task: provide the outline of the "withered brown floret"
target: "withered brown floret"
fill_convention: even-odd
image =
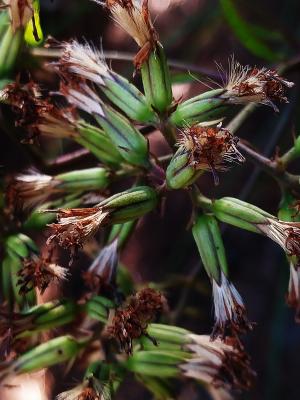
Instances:
[[[122,350],[129,354],[132,353],[132,341],[144,335],[147,335],[146,331],[148,325],[164,307],[166,304],[166,300],[160,292],[150,288],[146,288],[138,292],[133,296],[130,297],[126,306],[117,310],[111,325],[107,329],[107,333],[110,338],[116,339],[119,343]],[[150,338],[155,343],[155,339]]]
[[[24,259],[22,268],[17,274],[18,278],[19,278],[17,283],[20,287],[19,292],[21,295],[25,295],[28,292],[34,288],[38,288],[42,295],[48,287],[51,282],[56,281],[67,280],[68,273],[66,269],[50,261],[49,257],[42,257],[33,256],[30,258]]]

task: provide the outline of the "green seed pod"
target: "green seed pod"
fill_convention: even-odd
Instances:
[[[60,174],[55,176],[54,179],[58,181],[58,182],[55,186],[57,189],[65,191],[73,191],[98,190],[105,189],[109,183],[109,172],[104,168],[99,167],[97,168],[93,168],[78,170]]]
[[[204,93],[191,99],[179,104],[175,111],[171,114],[170,121],[175,125],[179,127],[187,126],[185,125],[189,124],[193,124],[202,122],[206,122],[222,118],[226,109],[225,102],[227,101],[218,97],[225,91],[222,89],[216,89]]]
[[[0,376],[0,381],[10,375],[28,373],[43,369],[69,360],[77,356],[80,351],[85,347],[89,340],[88,338],[80,341],[75,339],[70,335],[66,335],[48,341],[35,347],[22,355],[1,369]]]
[[[186,187],[190,185],[196,181],[199,176],[203,173],[203,171],[197,170],[189,163],[190,159],[189,152],[182,147],[180,147],[175,154],[169,164],[167,168],[166,174],[166,178],[167,184],[170,189],[178,189]]]
[[[180,371],[178,367],[186,358],[189,358],[189,354],[185,352],[181,351],[167,351],[153,350],[151,351],[137,351],[130,357],[128,359],[125,365],[130,371],[143,375],[152,376],[157,376],[159,370],[159,377],[175,377],[179,375]]]
[[[154,111],[151,108],[147,102],[146,97],[132,84],[126,79],[112,71],[109,71],[108,77],[103,76],[104,86],[101,86],[102,90],[111,101],[131,119],[140,122],[154,123],[158,121]]]
[[[128,119],[112,108],[106,105],[102,105],[103,115],[97,115],[96,119],[115,145],[124,159],[130,164],[140,166],[146,168],[149,166],[148,153],[148,142],[146,138],[132,125]]]
[[[150,105],[161,113],[164,113],[171,104],[172,100],[172,91],[170,74],[164,50],[161,44],[157,41],[155,48],[150,54],[147,60],[142,64],[141,69],[142,79],[146,97]]]
[[[109,314],[109,310],[115,307],[114,303],[108,299],[101,296],[94,296],[86,302],[84,306],[84,310],[89,316],[91,318],[104,323],[107,323],[108,318]]]
[[[5,77],[11,73],[14,67],[15,63],[20,51],[22,43],[22,34],[21,30],[17,30],[14,34],[10,25],[8,25],[5,33],[0,40],[0,78]]]
[[[228,223],[246,230],[257,233],[261,232],[256,226],[256,224],[265,224],[267,221],[267,213],[252,205],[233,198],[221,198],[223,199],[216,200],[212,202],[212,210],[216,217],[223,222]]]
[[[109,213],[109,217],[110,223],[116,224],[126,222],[130,220],[138,218],[149,212],[155,208],[157,204],[158,199],[157,194],[155,190],[149,187],[145,186],[138,186],[140,187],[135,187],[124,192],[114,195],[100,203],[99,206],[106,210],[110,209],[113,210]]]
[[[35,291],[32,288],[24,297],[19,294],[18,278],[17,273],[22,269],[22,259],[28,257],[33,252],[37,252],[37,248],[34,242],[27,236],[23,234],[18,234],[16,235],[11,235],[5,239],[5,248],[6,254],[2,262],[1,270],[2,268],[2,291],[7,297],[6,299],[12,307],[14,301],[18,304],[20,308],[32,306],[36,303]]]
[[[23,318],[30,318],[32,325],[28,330],[27,334],[29,333],[42,331],[56,328],[67,324],[75,320],[78,310],[77,304],[72,301],[66,300],[61,301],[57,300],[33,307],[22,314]]]
[[[221,278],[221,269],[227,277],[228,273],[228,269],[225,251],[221,235],[218,224],[214,217],[209,215],[199,215],[196,220],[192,230],[195,242],[196,242],[204,267],[209,277],[215,280],[219,285]]]
[[[106,132],[101,129],[82,121],[78,125],[79,136],[75,136],[75,140],[84,147],[86,148],[93,154],[102,162],[114,168],[118,168],[123,161],[123,159],[119,151]]]
[[[112,226],[108,239],[108,243],[112,242],[116,239],[118,239],[118,248],[122,248],[127,241],[134,229],[137,223],[137,220],[133,220],[127,222],[123,224],[116,224]]]
[[[189,331],[179,327],[161,324],[149,324],[147,330],[147,334],[151,337],[155,338],[158,342],[161,349],[161,342],[167,343],[171,345],[183,345],[188,342],[188,337]]]

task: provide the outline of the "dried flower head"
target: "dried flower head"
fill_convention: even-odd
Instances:
[[[214,280],[212,280],[213,290],[213,294],[215,317],[215,324],[212,336],[213,340],[220,336],[223,339],[228,336],[238,337],[238,335],[252,329],[252,325],[247,321],[246,310],[242,298],[232,283],[228,281],[228,280],[222,271],[221,274],[220,284]]]
[[[63,42],[60,46],[62,50],[62,54],[59,61],[53,63],[54,68],[63,76],[67,76],[70,73],[93,82],[100,85],[104,85],[103,77],[109,78],[111,74],[104,57],[101,52],[87,43],[81,44],[75,40],[68,42]]]
[[[26,173],[16,175],[13,180],[8,187],[7,194],[8,206],[17,209],[31,210],[40,205],[44,203],[55,191],[56,181],[50,175],[41,174],[37,171],[33,169],[29,169]]]
[[[294,83],[288,81],[279,76],[276,71],[265,68],[252,68],[248,66],[243,66],[232,58],[231,62],[229,64],[229,69],[225,86],[226,91],[223,96],[227,98],[229,102],[240,104],[252,102],[271,106],[276,112],[278,109],[274,102],[288,102],[285,93],[285,89],[293,87]]]
[[[12,28],[14,32],[18,29],[26,26],[27,24],[34,15],[33,4],[33,0],[1,0],[4,5],[0,5],[0,7],[4,8],[8,8],[11,21]]]
[[[93,0],[100,4],[107,7],[110,11],[114,20],[133,38],[141,49],[137,54],[134,61],[134,65],[139,69],[144,62],[148,59],[150,53],[155,47],[158,40],[158,36],[153,26],[149,11],[148,0],[105,0],[107,1]]]
[[[16,115],[15,125],[26,129],[31,133],[27,141],[31,143],[34,138],[38,135],[38,131],[35,128],[40,115],[47,113],[53,106],[48,101],[43,98],[40,87],[35,82],[31,81],[23,85],[18,81],[7,85],[0,93],[1,101],[5,102],[12,106],[12,109]]]
[[[16,274],[19,278],[17,283],[20,287],[19,292],[21,295],[25,295],[28,292],[34,288],[38,288],[42,295],[46,289],[47,289],[50,283],[55,281],[59,282],[67,279],[68,275],[67,269],[60,266],[50,261],[50,257],[42,257],[32,256],[32,257],[23,261],[23,266],[21,270]]]
[[[136,339],[143,335],[145,335],[149,337],[146,332],[148,324],[153,320],[160,311],[162,311],[166,304],[166,300],[162,294],[155,290],[150,288],[145,288],[136,293],[135,295],[130,297],[127,305],[123,308],[117,310],[111,324],[107,329],[107,333],[110,338],[115,338],[119,343],[122,350],[129,354],[132,352],[132,343],[133,339]],[[157,343],[152,339],[155,344]]]
[[[286,299],[288,306],[295,308],[296,312],[295,316],[295,320],[298,324],[300,321],[300,267],[298,263],[293,262],[293,260],[290,260],[290,273],[288,289],[288,293]]]
[[[95,207],[91,208],[63,209],[58,210],[57,215],[58,219],[58,223],[51,224],[50,226],[55,233],[49,237],[47,244],[48,244],[55,240],[58,244],[64,248],[71,248],[76,251],[77,249],[82,247],[84,242],[94,235],[109,214],[109,212],[104,210],[100,207]]]
[[[261,232],[280,245],[288,256],[296,256],[300,259],[300,222],[287,222],[279,220],[275,217],[271,218],[266,217],[267,223],[255,225],[261,230]]]
[[[229,163],[237,163],[244,162],[244,158],[237,148],[238,138],[234,136],[226,129],[222,128],[221,124],[219,124],[215,127],[211,127],[196,125],[187,128],[183,130],[179,143],[190,155],[190,160],[189,162],[195,169],[209,171],[213,173],[216,183],[218,183],[218,178],[215,171],[227,171]]]
[[[187,360],[185,364],[181,365],[184,375],[188,377],[194,378],[211,385],[228,389],[249,389],[252,385],[255,374],[251,369],[248,356],[234,343],[225,343],[219,339],[211,341],[209,336],[203,335],[199,335],[189,334],[191,342],[185,346],[193,354],[192,358]]]

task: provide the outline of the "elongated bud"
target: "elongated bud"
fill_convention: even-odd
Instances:
[[[178,189],[186,187],[190,185],[195,182],[202,173],[202,171],[196,170],[190,163],[190,153],[183,147],[181,145],[174,155],[167,168],[166,175],[166,180],[167,184],[170,189]]]
[[[93,154],[103,163],[113,168],[119,168],[120,164],[123,162],[123,158],[115,145],[112,141],[107,133],[103,130],[95,126],[89,124],[81,120],[78,125],[78,129],[79,135],[75,139],[77,142],[89,150]]]
[[[68,248],[73,247],[81,247],[86,240],[94,235],[100,227],[105,224],[109,224],[122,223],[140,217],[153,209],[157,203],[157,195],[155,190],[146,186],[141,186],[130,189],[112,196],[92,208],[74,209],[65,209],[58,210],[58,223],[50,225],[55,233],[48,239],[48,243],[55,239],[62,247]]]
[[[19,30],[15,33],[10,25],[8,25],[5,32],[1,38],[0,41],[0,78],[5,78],[11,73],[14,68],[16,61],[21,49],[22,43],[22,32]]]
[[[119,151],[122,156],[128,163],[146,168],[149,166],[148,153],[148,141],[125,117],[107,105],[103,106],[103,115],[97,116],[97,120],[101,126],[106,132]]]
[[[268,237],[280,245],[287,255],[300,257],[300,222],[287,222],[279,220],[279,219],[263,210],[253,205],[234,198],[226,197],[211,203],[211,208],[217,218],[224,222],[234,225],[243,229],[262,234]]]
[[[69,74],[73,74],[96,83],[105,94],[112,102],[115,105],[127,115],[130,119],[141,122],[155,122],[156,119],[154,111],[150,108],[144,95],[132,84],[129,81],[113,71],[109,68],[102,53],[88,44],[81,44],[74,40],[74,41],[62,43],[63,53],[60,60],[54,64],[56,69],[63,75]]]
[[[75,302],[64,300],[61,301],[57,300],[54,301],[35,306],[22,313],[15,318],[13,322],[14,329],[14,333],[19,335],[17,337],[25,337],[34,333],[56,328],[67,324],[75,320],[78,313],[78,308]]]
[[[159,370],[159,377],[175,377],[180,375],[180,371],[178,365],[184,362],[185,358],[187,358],[188,354],[184,352],[178,351],[173,351],[151,350],[149,351],[140,351],[136,352],[130,357],[128,359],[125,365],[131,371],[142,375],[151,376],[157,376]]]
[[[27,373],[43,369],[69,360],[77,356],[80,351],[85,347],[89,339],[77,340],[71,336],[66,335],[48,341],[34,348],[23,354],[15,360],[6,364],[0,364],[0,381],[11,375]]]
[[[102,296],[94,296],[86,302],[84,306],[84,309],[88,316],[91,318],[104,323],[107,323],[109,315],[109,311],[115,307],[115,304],[110,300]]]
[[[17,303],[20,307],[27,306],[33,306],[36,301],[35,293],[32,289],[25,294],[27,295],[20,295],[18,283],[18,274],[22,269],[23,265],[22,262],[24,258],[28,257],[32,254],[37,252],[37,248],[34,242],[27,236],[23,234],[19,234],[15,235],[11,235],[5,239],[5,249],[6,253],[2,263],[2,280],[1,278],[2,289],[5,296],[10,305]]]
[[[148,143],[145,137],[132,125],[128,119],[108,105],[104,105],[98,96],[84,83],[73,84],[75,83],[73,81],[71,85],[61,85],[60,93],[66,97],[70,104],[79,108],[94,116],[116,147],[124,159],[131,164],[140,166],[145,168],[149,166],[148,155]]]
[[[102,190],[108,186],[109,182],[109,173],[105,168],[99,167],[97,168],[93,168],[81,170],[77,170],[52,176],[41,174],[38,171],[31,169],[24,173],[14,177],[13,181],[9,186],[7,192],[8,203],[13,203],[14,208],[19,209],[31,210],[36,207],[44,203],[53,195],[79,191]]]
[[[223,117],[226,110],[226,100],[220,96],[224,93],[224,89],[218,89],[209,91],[178,104],[176,110],[172,113],[170,117],[170,121],[175,125],[179,127],[183,127],[189,124],[193,125],[198,123],[218,120],[218,119]]]
[[[160,113],[164,113],[172,103],[172,97],[173,99],[169,68],[167,62],[163,47],[159,42],[156,42],[154,49],[152,49],[146,61],[141,64],[141,71],[144,89],[147,100],[154,110],[158,110]]]
[[[100,190],[104,189],[108,186],[109,182],[109,173],[106,169],[101,167],[96,167],[98,168],[93,168],[78,170],[60,174],[55,176],[54,179],[58,181],[57,185],[57,189],[61,189],[67,191],[71,191]]]
[[[112,226],[108,239],[108,242],[112,242],[117,239],[117,244],[118,248],[122,248],[125,244],[129,238],[135,227],[137,223],[137,220],[133,220],[127,222],[123,224],[116,224]]]
[[[220,336],[223,338],[227,336],[236,336],[236,334],[243,333],[251,328],[251,324],[247,321],[246,312],[242,299],[238,292],[233,285],[228,279],[228,268],[224,246],[219,227],[217,222],[213,216],[205,215],[200,215],[197,218],[193,227],[193,235],[196,243],[205,269],[212,282],[215,316],[215,326],[212,335],[212,339]]]

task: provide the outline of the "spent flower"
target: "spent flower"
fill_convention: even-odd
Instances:
[[[225,86],[226,91],[222,96],[228,99],[229,102],[237,104],[243,104],[253,102],[271,106],[276,112],[278,109],[274,102],[288,102],[285,94],[286,88],[290,88],[294,86],[294,82],[290,82],[279,76],[279,74],[274,70],[263,68],[244,66],[232,59],[229,65],[229,69]]]
[[[121,349],[127,353],[132,353],[132,341],[139,338],[143,335],[147,335],[147,326],[166,305],[166,301],[163,295],[159,292],[150,288],[145,288],[136,293],[135,295],[130,297],[127,304],[124,308],[117,309],[111,324],[107,329],[107,334],[110,338],[114,338],[119,342]]]
[[[20,287],[19,291],[21,295],[25,294],[34,288],[38,288],[42,295],[48,287],[50,283],[55,281],[60,282],[68,279],[69,273],[67,269],[62,267],[59,265],[50,261],[49,257],[41,256],[43,257],[31,256],[33,257],[24,259],[22,269],[17,273],[18,279],[17,283]]]
[[[215,127],[211,127],[196,125],[187,128],[183,130],[178,144],[187,151],[189,155],[189,164],[197,170],[211,171],[213,173],[216,183],[218,183],[217,171],[226,171],[229,167],[229,163],[239,163],[244,162],[244,158],[237,148],[238,138],[231,134],[227,129],[223,128],[221,124],[219,124]]]

